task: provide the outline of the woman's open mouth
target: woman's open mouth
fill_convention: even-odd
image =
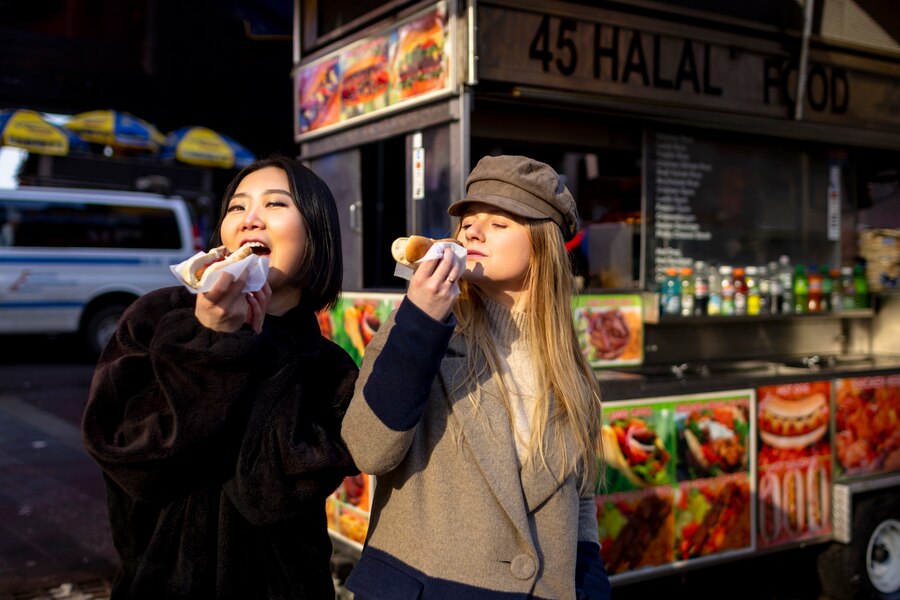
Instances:
[[[253,241],[245,243],[251,247],[253,253],[259,256],[267,256],[271,254],[271,250],[266,245],[261,242]]]

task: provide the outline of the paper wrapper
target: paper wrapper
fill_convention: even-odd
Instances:
[[[229,273],[237,279],[246,270],[249,274],[242,292],[246,293],[259,291],[266,284],[269,265],[269,257],[252,254],[248,257],[213,272],[203,281],[203,285],[199,288],[195,288],[184,281],[181,275],[181,268],[206,252],[198,252],[197,254],[179,264],[169,266],[172,273],[185,288],[192,293],[207,293],[224,273]]]
[[[458,243],[441,241],[435,242],[424,256],[415,263],[418,264],[428,260],[442,259],[444,248],[449,247],[453,251],[460,268],[460,273],[465,270],[467,254],[467,250]],[[414,269],[406,265],[397,263],[395,269],[395,276],[408,280],[413,276]]]

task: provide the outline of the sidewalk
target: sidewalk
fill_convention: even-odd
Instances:
[[[114,571],[115,555],[108,526],[104,487],[99,469],[83,450],[75,415],[80,412],[81,397],[72,398],[74,388],[63,382],[47,384],[41,380],[40,373],[32,373],[28,380],[34,382],[20,392],[7,385],[0,386],[0,600],[14,599],[61,598],[96,600],[108,597],[109,579]],[[5,382],[10,381],[8,368],[2,368]],[[50,412],[55,402],[62,410]]]

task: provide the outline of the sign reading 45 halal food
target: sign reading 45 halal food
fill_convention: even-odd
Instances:
[[[789,117],[794,87],[790,84],[797,71],[781,47],[760,40],[691,27],[673,28],[670,23],[654,19],[632,17],[606,10],[583,9],[577,16],[564,14],[564,9],[547,13],[482,3],[479,8],[479,78],[630,98],[637,97],[695,107],[715,108],[774,117]],[[811,63],[809,77],[817,81],[808,100],[809,113],[841,115],[847,111],[850,97],[850,82],[846,70],[829,65]]]

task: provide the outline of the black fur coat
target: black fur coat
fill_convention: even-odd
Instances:
[[[297,308],[280,317],[266,316],[263,332],[257,336],[247,327],[228,335],[204,328],[194,316],[194,297],[181,287],[155,291],[137,300],[124,315],[116,333],[99,360],[83,422],[84,446],[104,470],[114,542],[123,563],[114,586],[113,598],[172,598],[311,599],[334,598],[330,568],[331,546],[326,527],[324,499],[355,466],[340,437],[341,422],[359,370],[345,351],[322,337],[314,313]]]

